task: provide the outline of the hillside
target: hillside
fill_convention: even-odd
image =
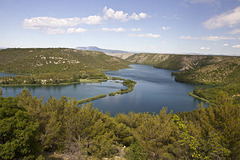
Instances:
[[[17,73],[28,73],[49,72],[74,71],[79,70],[89,70],[93,69],[106,70],[119,70],[117,69],[128,67],[128,63],[120,59],[113,57],[108,56],[101,52],[93,51],[85,51],[73,49],[57,48],[32,48],[30,49],[8,49],[0,50],[0,69],[2,72]]]
[[[34,48],[22,49],[16,48],[14,49],[8,49],[0,50],[0,72],[13,73],[18,74],[22,74],[22,76],[16,76],[16,78],[11,79],[7,79],[1,78],[0,80],[3,84],[14,83],[20,84],[23,83],[35,83],[38,81],[42,81],[41,84],[45,83],[45,81],[56,81],[56,83],[63,82],[79,82],[79,79],[106,79],[106,75],[101,71],[108,70],[117,70],[121,68],[127,68],[129,63],[119,58],[113,57],[107,55],[102,52],[94,51],[83,51],[74,49],[60,48]]]
[[[212,88],[197,88],[191,93],[188,94],[197,98],[204,99],[207,102],[216,103],[216,98],[219,92],[223,92],[229,95],[233,100],[234,104],[239,104],[240,90],[235,88],[240,88],[240,57],[220,56],[193,55],[182,55],[160,54],[135,54],[126,58],[129,62],[134,63],[153,65],[154,67],[159,68],[175,70],[182,71],[180,72],[173,72],[172,74],[176,76],[175,80],[179,82],[195,84],[205,84],[212,85]],[[219,85],[214,87],[214,85]]]
[[[180,71],[186,70],[193,69],[205,66],[211,64],[215,63],[228,59],[234,59],[234,57],[221,56],[217,56],[197,55],[186,55],[166,54],[152,54],[143,53],[139,54],[133,54],[125,59],[132,63],[145,64],[152,65],[157,68],[169,69],[174,70],[182,70]]]
[[[230,59],[228,58],[221,60],[223,61],[218,62],[199,68],[196,69],[183,72],[174,73],[176,76],[175,80],[180,82],[200,84],[215,84],[219,85],[233,83],[240,83],[240,58],[234,58]]]

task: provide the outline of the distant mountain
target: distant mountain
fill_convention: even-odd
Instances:
[[[106,53],[128,53],[130,52],[120,50],[116,50],[106,49],[99,48],[95,46],[90,46],[86,47],[78,47],[75,49],[81,50],[85,50],[100,51]]]

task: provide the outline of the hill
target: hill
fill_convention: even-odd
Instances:
[[[113,57],[107,55],[102,52],[94,51],[85,51],[73,49],[61,48],[26,48],[24,49],[16,48],[14,49],[6,49],[0,50],[0,71],[8,73],[22,74],[22,76],[16,76],[18,80],[22,79],[19,83],[31,81],[25,79],[37,79],[41,81],[44,80],[48,81],[71,82],[69,81],[79,82],[79,79],[106,79],[106,75],[101,71],[108,70],[117,70],[121,68],[127,68],[129,63],[119,58]],[[1,78],[0,82],[9,83]],[[15,78],[12,79],[15,81]],[[29,77],[22,77],[27,76]]]
[[[175,80],[181,82],[189,83],[202,84],[213,84],[222,85],[232,83],[240,83],[240,58],[234,57],[236,58],[223,58],[222,61],[207,65],[196,69],[183,72],[174,73],[176,76]]]
[[[182,71],[186,70],[193,69],[205,66],[211,64],[215,63],[228,59],[233,59],[236,57],[222,56],[218,56],[198,55],[186,55],[166,54],[154,54],[143,53],[139,54],[134,54],[126,58],[126,60],[132,63],[145,64],[152,65],[157,68],[169,69],[174,70],[178,70]]]
[[[30,49],[5,49],[0,51],[0,60],[1,58],[0,66],[0,70],[3,72],[16,73],[20,74],[25,73],[37,73],[38,71],[45,72],[73,71],[78,70],[89,70],[93,69],[106,70],[117,70],[121,68],[124,68],[128,66],[127,62],[117,58],[108,56],[101,52],[93,51],[85,51],[73,49],[59,48],[32,48]]]
[[[128,53],[130,52],[119,50],[105,49],[104,49],[96,47],[97,46],[90,46],[86,47],[78,47],[75,49],[84,50],[99,51],[106,53]]]
[[[159,68],[175,70],[182,71],[180,72],[173,72],[172,74],[176,76],[175,80],[179,82],[195,84],[205,84],[212,85],[212,88],[197,88],[189,95],[199,98],[204,99],[208,102],[215,103],[216,98],[219,92],[227,93],[231,97],[232,97],[235,104],[240,104],[240,90],[235,88],[240,88],[240,57],[222,56],[198,55],[184,55],[162,54],[147,54],[143,53],[141,54],[134,54],[126,58],[129,62],[134,63],[153,65],[154,67]]]

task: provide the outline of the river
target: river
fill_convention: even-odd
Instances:
[[[178,112],[191,111],[198,108],[197,106],[202,102],[190,96],[186,93],[193,91],[195,86],[193,85],[181,83],[174,81],[174,77],[171,76],[171,70],[159,69],[153,67],[148,65],[133,64],[129,66],[133,68],[122,69],[118,71],[109,71],[105,72],[108,76],[115,77],[119,77],[136,81],[135,89],[131,92],[127,94],[112,96],[108,96],[105,98],[93,101],[94,107],[104,112],[110,112],[112,116],[116,115],[118,113],[127,113],[131,111],[138,112],[145,112],[158,113],[163,107],[167,107],[169,111]],[[3,97],[16,96],[16,94],[20,93],[23,88],[27,88],[33,95],[38,97],[43,96],[43,100],[45,103],[50,96],[55,97],[59,99],[63,96],[70,97],[76,97],[76,99],[80,99],[92,97],[101,94],[107,94],[111,92],[114,92],[125,87],[121,84],[108,81],[107,82],[97,83],[85,83],[63,86],[37,86],[15,87],[0,87],[3,91]],[[0,76],[3,75],[1,72]]]

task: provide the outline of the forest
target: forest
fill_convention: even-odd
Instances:
[[[147,113],[135,113],[131,112],[127,114],[120,113],[113,117],[108,113],[104,113],[94,108],[91,103],[79,106],[77,100],[63,97],[59,100],[51,96],[45,104],[42,103],[42,98],[33,97],[29,91],[25,89],[20,94],[15,97],[0,97],[0,159],[36,159],[40,160],[47,159],[90,159],[95,160],[107,158],[112,159],[120,158],[130,160],[161,159],[167,159],[171,160],[178,159],[231,159],[235,160],[240,159],[240,105],[233,104],[232,99],[225,92],[220,92],[215,100],[216,104],[214,107],[210,106],[206,109],[202,104],[199,109],[191,112],[185,112],[174,114],[165,108],[155,114]]]

